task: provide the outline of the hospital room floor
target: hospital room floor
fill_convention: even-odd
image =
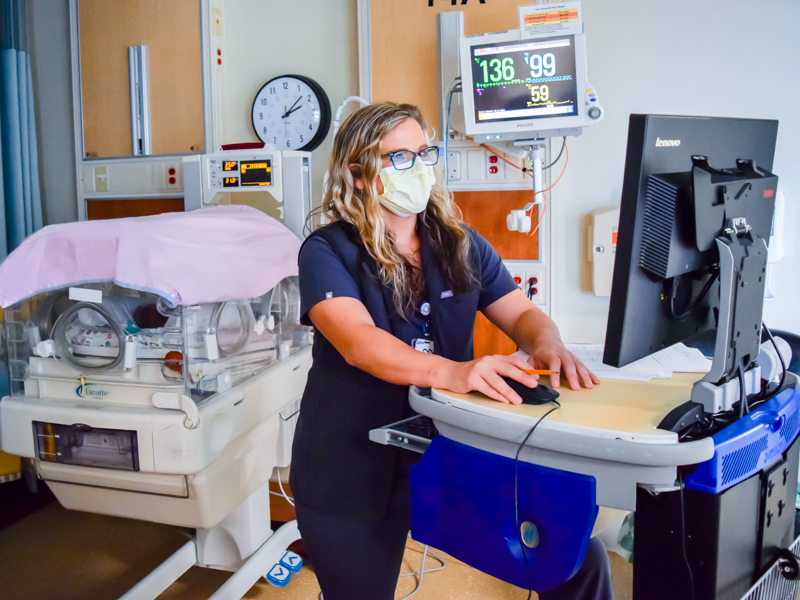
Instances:
[[[164,525],[67,510],[52,501],[28,516],[0,530],[0,596],[5,600],[115,600],[192,537],[191,531]],[[444,570],[426,575],[414,600],[526,600],[526,592],[467,566],[452,557],[439,553],[448,565]],[[160,596],[158,600],[191,600],[208,598],[230,575],[224,572],[193,567]],[[304,566],[286,588],[277,588],[261,580],[243,597],[249,600],[317,600],[319,589],[312,567]],[[612,575],[617,600],[631,600],[632,568],[625,560],[611,553]],[[402,572],[418,571],[421,560],[420,547],[414,542],[408,541]],[[416,577],[402,577],[398,586],[396,598],[401,599],[416,588]],[[426,568],[438,566],[435,560],[427,559]]]

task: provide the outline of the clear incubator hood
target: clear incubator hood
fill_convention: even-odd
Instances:
[[[88,407],[150,407],[185,396],[198,407],[238,385],[279,360],[289,357],[311,344],[310,329],[299,324],[300,299],[296,276],[286,277],[260,297],[195,305],[170,307],[160,295],[123,288],[112,283],[86,284],[39,294],[5,309],[5,338],[11,382],[11,396],[79,402]],[[100,429],[83,432],[72,423],[63,427],[49,423],[34,423],[39,441],[38,456],[43,460],[138,470],[134,453],[121,450],[136,443],[125,435]],[[131,458],[130,462],[116,455],[101,456],[91,444],[107,445],[112,443]],[[185,424],[192,428],[193,411],[188,410]],[[76,446],[74,437],[91,438]],[[89,454],[82,459],[74,454]]]

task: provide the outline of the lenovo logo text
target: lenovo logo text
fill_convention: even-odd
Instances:
[[[680,140],[664,140],[657,138],[655,145],[657,147],[676,147],[680,146]]]

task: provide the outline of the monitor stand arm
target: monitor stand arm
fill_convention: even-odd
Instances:
[[[741,370],[744,374],[746,393],[753,393],[760,388],[760,368],[753,365],[758,355],[761,342],[762,315],[767,263],[767,245],[765,240],[754,234],[744,218],[730,218],[723,235],[715,238],[720,258],[720,308],[714,354],[711,370],[704,378],[695,384],[692,393],[692,401],[701,404],[707,414],[730,410],[735,402],[740,400],[742,384],[738,380]]]

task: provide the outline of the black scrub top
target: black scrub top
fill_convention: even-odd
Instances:
[[[407,479],[409,466],[418,459],[418,455],[395,447],[380,445],[369,440],[369,431],[414,415],[408,403],[408,387],[386,382],[348,364],[321,332],[315,331],[313,352],[314,360],[307,382],[294,439],[290,483],[297,503],[337,517],[368,521],[383,519],[397,499],[398,481]],[[362,301],[378,327],[393,334],[407,344],[423,336],[422,324],[429,319],[435,352],[454,361],[472,360],[472,335],[476,313],[518,288],[495,251],[482,236],[471,230],[470,261],[480,283],[479,287],[456,294],[443,279],[424,227],[420,228],[421,262],[425,284],[424,299],[430,302],[433,311],[427,317],[418,311],[408,322],[398,316],[391,301],[391,290],[378,282],[376,264],[368,256],[354,227],[343,223],[335,223],[314,232],[304,243],[299,256],[301,307],[301,322],[313,326],[307,312],[317,303],[331,298],[347,297]]]
[[[361,301],[358,284],[348,272],[341,260],[326,239],[319,237],[311,237],[304,245],[299,259],[301,306],[301,320],[304,325],[313,326],[308,316],[308,312],[315,304],[329,298],[348,297]],[[477,309],[482,310],[518,287],[497,253],[487,241],[477,232],[472,232],[471,241],[477,248],[480,259],[481,288]],[[428,302],[427,292],[423,291],[414,314],[402,329],[400,339],[410,345],[412,340],[423,336],[422,324],[431,319],[421,314],[420,309],[424,302]],[[431,327],[436,327],[436,323],[431,323]]]

